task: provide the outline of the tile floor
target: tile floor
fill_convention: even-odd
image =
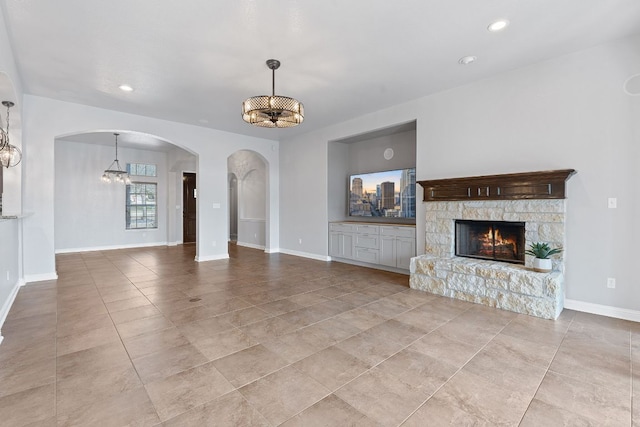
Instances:
[[[327,263],[232,246],[229,260],[195,263],[193,245],[61,255],[57,257],[58,280],[27,285],[21,289],[2,329],[5,339],[0,348],[0,423],[4,426],[94,426],[154,425],[179,426],[381,426],[500,425],[543,426],[568,425],[621,426],[640,425],[640,324],[565,310],[558,321],[548,321],[422,293],[407,288],[408,277],[337,263]]]

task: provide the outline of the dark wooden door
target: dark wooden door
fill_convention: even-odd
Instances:
[[[183,173],[183,243],[192,243],[196,242],[196,236],[197,232],[196,227],[196,202],[197,198],[196,181],[196,173]]]

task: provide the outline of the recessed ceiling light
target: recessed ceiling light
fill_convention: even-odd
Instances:
[[[509,25],[509,21],[504,19],[500,20],[498,20],[492,23],[487,27],[488,31],[493,32],[498,32],[503,30]]]
[[[125,92],[132,92],[134,90],[132,86],[125,84],[123,84],[119,86],[119,89]]]
[[[466,56],[461,58],[460,58],[458,62],[462,65],[467,65],[472,63],[477,60],[477,57],[475,56]]]

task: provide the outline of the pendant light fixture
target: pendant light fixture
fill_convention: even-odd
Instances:
[[[119,163],[118,156],[118,139],[119,133],[114,133],[115,137],[115,159],[110,165],[104,172],[101,178],[102,181],[106,183],[116,182],[117,183],[123,183],[127,185],[131,183],[131,180],[129,175],[126,171],[122,169]]]
[[[302,103],[293,98],[275,95],[275,70],[280,67],[280,61],[273,59],[266,60],[267,68],[272,69],[272,96],[263,95],[251,97],[244,101],[242,105],[242,116],[244,121],[248,123],[256,126],[272,128],[286,128],[296,126],[303,122],[304,118],[304,107]]]
[[[9,109],[15,105],[12,101],[2,101],[3,106],[7,107],[6,124],[6,130],[0,129],[0,166],[6,168],[13,167],[19,164],[22,158],[22,154],[19,148],[11,144],[10,145],[9,128]]]

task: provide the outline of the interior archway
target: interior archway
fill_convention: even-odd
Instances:
[[[56,253],[75,252],[132,247],[180,244],[183,240],[182,187],[182,171],[197,171],[197,155],[157,136],[126,130],[97,130],[64,135],[55,139],[54,156],[56,166],[54,180],[54,244]],[[134,165],[129,169],[134,185],[128,187],[120,183],[103,183],[100,178],[104,170],[108,168],[115,158],[115,138],[114,133],[118,133],[118,159],[122,169],[127,169],[129,164]],[[139,213],[136,221],[130,221],[132,209]]]
[[[261,249],[267,248],[269,226],[268,221],[269,204],[268,191],[268,162],[259,154],[250,150],[239,150],[230,155],[227,161],[229,176],[233,175],[236,180],[237,214],[237,234],[236,239],[238,245]],[[229,222],[230,238],[233,230],[232,203],[231,179],[230,182],[229,194],[230,208],[230,218]]]

